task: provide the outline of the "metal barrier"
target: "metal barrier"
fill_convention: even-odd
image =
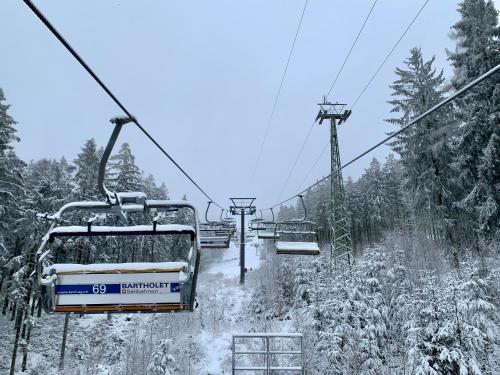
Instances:
[[[255,373],[263,373],[267,375],[283,372],[305,374],[303,352],[303,335],[299,333],[244,333],[233,335],[232,342],[232,374],[235,375],[237,371],[251,371]],[[285,366],[274,365],[277,355],[286,356],[296,356],[301,358],[295,361],[300,363],[299,365]],[[236,344],[243,344],[246,340],[249,345],[253,339],[261,339],[264,346],[258,350],[237,350]],[[238,356],[242,355],[264,357],[264,361],[257,361],[261,364],[255,365],[238,365]],[[277,338],[288,339],[295,341],[294,350],[277,350],[275,346]]]

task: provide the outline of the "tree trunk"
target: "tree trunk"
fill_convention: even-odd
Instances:
[[[2,313],[2,315],[6,315],[8,306],[9,304],[8,294],[6,293],[3,304]]]
[[[12,354],[10,370],[9,375],[14,375],[15,371],[16,358],[21,329],[23,313],[21,309],[17,315],[16,319],[15,328],[15,332],[16,332],[13,350]]]
[[[17,309],[17,303],[15,302],[11,304],[11,316],[10,320],[13,321],[15,320]]]
[[[22,372],[25,372],[27,368],[28,348],[29,344],[31,335],[31,324],[27,326],[26,336],[24,337],[25,339],[25,346],[23,351],[22,368]],[[31,304],[30,318],[31,317],[33,317],[35,310],[35,303],[36,297],[33,297]],[[26,322],[24,324],[26,327]],[[24,326],[23,329],[24,331]]]
[[[38,297],[37,308],[37,317],[39,318],[41,317],[42,309],[42,297],[40,297],[42,296]]]

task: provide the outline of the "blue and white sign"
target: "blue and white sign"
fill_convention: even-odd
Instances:
[[[56,305],[85,305],[108,304],[181,304],[181,289],[179,281],[179,272],[159,272],[157,273],[133,273],[111,274],[63,274],[58,275],[55,287]]]

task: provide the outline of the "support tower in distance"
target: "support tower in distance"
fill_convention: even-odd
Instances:
[[[341,166],[337,133],[336,126],[346,121],[352,110],[344,110],[345,104],[333,103],[327,101],[325,96],[323,102],[318,104],[321,107],[316,118],[321,125],[324,120],[330,120],[331,166],[331,206],[330,225],[331,257],[330,263],[331,270],[338,268],[344,265],[349,265],[353,262],[352,253],[352,244],[351,240],[350,227],[345,208],[345,196],[342,175],[340,168]]]

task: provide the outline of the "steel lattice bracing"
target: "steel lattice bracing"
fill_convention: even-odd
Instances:
[[[339,262],[350,264],[352,255],[352,248],[350,228],[345,209],[345,195],[342,176],[338,142],[335,119],[331,119],[331,174],[331,214],[330,218],[331,236],[331,252],[332,266],[337,268]]]
[[[342,267],[344,265],[350,265],[352,261],[352,247],[350,231],[350,227],[345,208],[345,195],[341,170],[341,165],[337,133],[337,119],[339,125],[349,117],[351,111],[342,111],[344,104],[333,104],[325,101],[319,104],[321,108],[317,117],[321,124],[323,120],[330,120],[331,165],[331,212],[330,217],[331,265],[331,269]]]

